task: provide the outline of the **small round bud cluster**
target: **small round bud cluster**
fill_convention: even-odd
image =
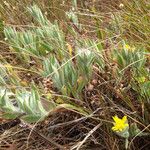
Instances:
[[[50,78],[44,78],[43,81],[43,85],[46,93],[50,91],[50,90],[53,86],[53,83]]]

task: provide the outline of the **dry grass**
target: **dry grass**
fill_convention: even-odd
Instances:
[[[149,32],[148,8],[144,7],[146,2],[145,0],[137,4],[141,12],[146,15],[146,19],[141,17],[136,8],[131,8],[129,1],[123,1],[123,9],[118,6],[122,2],[109,0],[105,1],[101,0],[96,1],[92,0],[83,2],[78,2],[77,6],[75,0],[70,2],[57,0],[50,2],[46,0],[37,0],[36,4],[41,8],[44,18],[40,17],[31,8],[28,12],[26,7],[34,4],[29,0],[20,1],[15,0],[0,1],[1,15],[0,26],[1,32],[0,67],[0,98],[1,122],[0,129],[1,133],[0,138],[0,149],[23,150],[38,150],[42,149],[57,150],[61,149],[72,150],[78,149],[101,150],[120,150],[124,149],[124,139],[118,136],[111,130],[112,124],[112,116],[116,115],[121,116],[127,115],[132,134],[129,139],[129,149],[134,150],[148,150],[150,146],[149,139],[150,128],[149,127],[150,120],[149,97],[150,80],[149,75],[150,69],[149,52],[148,54],[149,42],[148,36]],[[32,100],[31,104],[27,103],[22,104],[21,110],[26,112],[20,118],[14,119],[18,115],[15,110],[22,98],[28,102],[27,97]],[[18,36],[19,46],[13,43],[17,38],[10,38],[6,31],[10,31],[8,27],[13,27],[14,33]],[[34,42],[24,43],[20,40],[28,32],[33,37]],[[134,12],[135,17],[131,16],[131,11]],[[8,121],[8,116],[14,118]],[[29,96],[23,97],[25,92]],[[40,33],[45,33],[42,38]],[[2,88],[7,88],[6,93]],[[37,44],[35,49],[33,43]],[[2,115],[7,115],[7,119]],[[69,12],[67,17],[66,11]],[[35,10],[39,9],[35,6]],[[48,19],[51,23],[47,22]],[[144,19],[144,25],[142,20]],[[47,35],[46,33],[52,33]]]

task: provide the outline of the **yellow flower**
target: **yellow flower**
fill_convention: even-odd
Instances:
[[[125,48],[128,50],[132,48],[128,45],[126,44],[125,44]]]
[[[137,79],[138,83],[143,83],[147,80],[146,79],[143,75],[142,77],[138,77]]]
[[[127,122],[127,116],[125,116],[121,119],[117,117],[119,116],[115,116],[113,117],[114,123],[113,121],[114,126],[112,128],[113,131],[120,132],[124,131],[129,125]]]
[[[135,51],[135,47],[131,47],[130,45],[125,44],[124,46],[126,50],[134,52]]]
[[[9,72],[13,72],[13,66],[9,65],[11,64],[8,64],[4,65],[8,71]]]

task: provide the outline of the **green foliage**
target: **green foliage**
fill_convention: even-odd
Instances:
[[[52,52],[56,53],[57,57],[58,57],[62,60],[65,54],[65,44],[63,32],[60,30],[58,25],[56,21],[54,24],[53,24],[49,22],[45,16],[44,17],[40,9],[35,5],[33,6],[28,8],[28,11],[32,17],[36,20],[39,26],[36,25],[36,23],[31,25],[28,30],[22,29],[22,31],[18,31],[16,28],[12,27],[5,27],[4,29],[4,33],[10,45],[13,49],[14,51],[18,52],[18,57],[21,59],[25,59],[26,63],[29,62],[30,58],[30,54],[32,56],[45,56],[47,53]]]
[[[76,63],[73,62],[72,59],[67,59],[61,62],[57,60],[55,56],[50,56],[48,59],[44,60],[43,67],[44,68],[43,75],[51,77],[53,81],[55,86],[58,89],[65,95],[71,96],[71,95],[76,98],[82,97],[78,96],[81,94],[82,90],[91,78],[92,74],[92,65],[93,65],[96,58],[96,57],[95,53],[85,48],[86,49],[80,48],[79,47],[76,53],[76,57],[74,58]]]
[[[144,106],[143,116],[144,114],[143,120],[144,118],[144,123],[147,124],[149,119],[148,115],[149,111],[148,106],[150,103],[149,99],[150,95],[150,90],[149,92],[150,86],[149,71],[147,67],[146,66],[147,61],[146,52],[144,49],[145,48],[136,47],[127,45],[124,41],[123,43],[123,47],[122,45],[120,49],[116,49],[113,54],[114,59],[117,63],[118,67],[117,69],[118,73],[118,77],[122,80],[125,80],[123,74],[127,77],[131,78],[129,79],[130,80],[125,82],[129,83],[127,85],[129,89],[133,89],[137,94],[136,97],[137,101],[136,102],[140,104],[143,108]],[[126,71],[126,70],[130,70],[130,72],[128,75]],[[134,101],[132,101],[130,102],[134,104]]]
[[[150,99],[149,101],[150,94],[150,90],[149,92],[150,86],[150,81],[148,81],[144,83],[141,85],[141,92],[142,96],[146,96],[146,100],[147,98],[149,105],[150,103]]]
[[[0,90],[0,109],[6,111],[10,113],[11,112],[19,112],[19,110],[14,106],[12,100],[14,100],[9,98],[15,95],[10,91],[6,89],[1,87]]]
[[[116,18],[120,19],[119,20],[119,22],[116,22],[116,25],[118,25],[121,32],[124,38],[128,37],[127,38],[130,42],[135,43],[140,46],[145,46],[148,50],[150,47],[150,42],[149,38],[150,30],[149,25],[150,27],[150,17],[149,13],[150,5],[150,1],[144,0],[127,0],[123,2],[123,5],[121,13],[117,14],[116,13]]]
[[[150,134],[148,133],[142,132],[138,127],[136,123],[132,123],[129,129],[130,129],[130,135],[131,137],[138,136],[148,136]]]
[[[7,73],[5,67],[3,67],[1,66],[0,69],[0,85],[6,85],[6,81],[8,77],[7,78]],[[1,63],[0,66],[1,65],[2,65]]]
[[[43,15],[40,8],[36,5],[35,5],[31,7],[28,7],[28,10],[35,20],[42,26],[46,26],[50,24],[50,23],[44,15],[43,17]]]
[[[92,74],[92,65],[95,59],[95,53],[90,51],[91,50],[85,49],[79,49],[78,52],[79,55],[77,57],[77,62],[79,73],[87,80],[89,80]]]
[[[26,19],[31,21],[27,26],[28,20],[25,26],[12,26],[5,24],[0,18],[0,30],[4,32],[5,38],[9,45],[9,49],[18,59],[13,60],[14,68],[6,62],[10,59],[0,64],[0,109],[3,113],[2,117],[11,118],[24,114],[21,118],[29,122],[35,122],[45,117],[48,113],[58,108],[63,108],[75,111],[85,116],[93,112],[92,117],[87,121],[96,120],[91,124],[95,125],[95,122],[102,121],[110,122],[107,117],[112,113],[122,112],[134,118],[133,120],[129,120],[131,137],[137,136],[150,135],[143,132],[139,125],[143,124],[144,127],[149,124],[150,119],[149,116],[150,93],[149,60],[149,35],[150,31],[149,24],[149,10],[150,6],[148,1],[143,0],[124,1],[120,10],[113,12],[109,12],[107,17],[99,15],[94,7],[95,2],[90,6],[85,14],[78,6],[77,0],[72,0],[73,6],[65,11],[69,20],[65,20],[61,25],[56,21],[52,23],[47,17],[51,14],[45,15],[43,11],[36,4],[27,8],[28,15]],[[38,73],[38,81],[37,85],[32,85],[31,78],[28,89],[21,87],[22,80],[29,80],[26,74],[22,76],[19,66],[24,66],[24,64],[28,64],[27,72],[31,69]],[[50,93],[45,92],[41,81],[43,77],[51,79],[53,83],[54,96]],[[82,13],[91,19],[85,21],[90,23],[85,25],[80,23]],[[44,108],[43,99],[48,99],[49,108]],[[101,131],[107,132],[104,123]],[[102,112],[97,113],[97,108],[101,108]],[[7,6],[10,10],[12,6],[8,2]],[[85,88],[87,84],[93,88]],[[81,102],[81,105],[75,102],[76,100]],[[35,64],[29,64],[32,60]],[[88,94],[84,97],[83,92]],[[87,5],[82,2],[82,6]],[[135,122],[135,117],[137,120],[137,125]],[[111,142],[112,137],[108,137]],[[32,79],[37,81],[36,77]],[[84,107],[82,103],[86,105]],[[131,110],[135,112],[133,114]],[[118,141],[114,143],[120,143]],[[52,102],[53,100],[57,103]],[[102,18],[104,18],[104,23]],[[114,149],[116,148],[114,144]],[[92,13],[90,14],[91,9]]]
[[[25,114],[23,117],[23,119],[29,122],[33,122],[37,121],[45,116],[46,116],[47,112],[43,107],[41,102],[41,98],[39,94],[37,89],[33,86],[30,92],[24,89],[18,90],[17,89],[16,94],[11,92],[11,91],[4,88],[1,88],[0,91],[1,95],[0,100],[0,107],[1,111],[5,112],[4,117],[9,118],[16,117],[21,114]]]
[[[123,41],[123,46],[120,50],[116,49],[114,52],[114,54],[115,52],[114,57],[117,61],[120,69],[124,69],[123,70],[129,67],[134,68],[132,69],[137,70],[137,67],[139,71],[141,69],[145,66],[146,62],[146,59],[144,51],[144,49],[137,47],[139,48],[133,47],[132,47],[128,45],[124,42]]]
[[[8,84],[11,85],[19,85],[20,83],[20,79],[17,74],[16,72],[10,64],[6,63],[0,63],[0,85],[3,86],[7,86]]]

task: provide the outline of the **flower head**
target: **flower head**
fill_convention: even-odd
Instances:
[[[113,125],[112,130],[117,132],[121,132],[125,130],[126,130],[129,125],[127,121],[127,116],[125,116],[121,119],[117,117],[119,116],[115,116],[113,117],[114,123],[113,121],[114,127]]]
[[[133,52],[135,51],[135,47],[133,46],[132,48],[130,45],[126,44],[125,43],[124,48],[127,50]]]
[[[128,50],[132,48],[128,45],[126,44],[125,44],[125,48]]]
[[[146,80],[147,79],[143,76],[141,77],[136,78],[139,84],[140,83],[144,83]]]

